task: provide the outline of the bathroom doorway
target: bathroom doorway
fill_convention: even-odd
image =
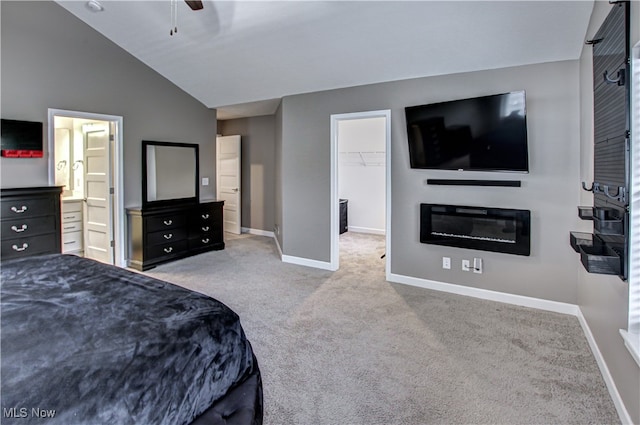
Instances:
[[[120,266],[125,267],[124,244],[124,217],[122,205],[121,134],[122,118],[112,116],[71,111],[49,110],[49,183],[63,187],[61,202],[62,206],[62,252],[77,255]]]

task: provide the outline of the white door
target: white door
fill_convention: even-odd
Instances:
[[[223,136],[217,137],[216,146],[217,199],[224,201],[223,213],[224,225],[224,231],[236,234],[241,234],[241,138],[238,134],[233,136]]]
[[[110,134],[105,125],[105,130],[87,132],[85,139],[84,159],[85,169],[85,195],[86,207],[84,212],[85,256],[106,263],[113,264],[112,210],[110,152]]]

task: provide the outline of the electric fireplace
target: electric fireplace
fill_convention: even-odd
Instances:
[[[525,210],[434,204],[420,204],[420,243],[441,245],[527,256],[530,255],[530,211]]]

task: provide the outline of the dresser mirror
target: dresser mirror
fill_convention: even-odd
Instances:
[[[195,144],[147,141],[142,141],[142,169],[143,173],[142,190],[142,208],[162,207],[190,203],[197,203],[199,198],[199,146]]]

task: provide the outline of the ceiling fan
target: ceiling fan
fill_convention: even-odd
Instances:
[[[172,36],[177,33],[177,0],[171,0],[171,24],[170,35]],[[185,0],[185,3],[194,11],[202,10],[204,6],[202,0]]]

